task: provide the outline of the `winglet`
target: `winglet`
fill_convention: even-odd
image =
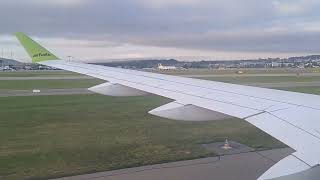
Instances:
[[[23,33],[19,32],[18,32],[14,34],[20,42],[31,58],[33,63],[50,60],[59,60],[59,58],[54,55],[36,42]]]

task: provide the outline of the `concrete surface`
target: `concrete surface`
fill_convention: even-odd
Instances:
[[[237,142],[232,141],[228,141],[230,146],[233,148],[231,149],[226,150],[222,148],[225,144],[225,142],[219,142],[207,144],[202,144],[203,147],[206,148],[207,151],[212,152],[219,155],[235,154],[251,152],[255,150],[254,149],[245,145],[241,144]]]
[[[283,149],[279,149],[257,152],[251,152],[217,157],[212,157],[200,159],[176,162],[163,164],[146,166],[112,171],[69,177],[61,178],[55,180],[255,180],[269,168],[277,162],[292,153],[293,149],[285,148]]]

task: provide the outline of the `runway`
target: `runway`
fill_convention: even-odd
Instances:
[[[9,81],[14,80],[68,80],[85,79],[94,79],[93,77],[85,76],[64,76],[64,77],[62,76],[58,77],[60,76],[53,77],[37,76],[35,77],[0,77],[0,80],[11,80]]]
[[[21,96],[39,96],[58,95],[66,95],[85,94],[93,94],[93,92],[91,92],[85,88],[74,88],[72,89],[41,89],[41,92],[37,93],[33,93],[32,90],[1,90],[0,88],[0,97],[4,97]]]
[[[293,149],[285,148],[283,149],[278,149],[265,151],[244,153],[240,154],[228,155],[220,157],[212,157],[200,159],[176,162],[163,164],[139,167],[120,170],[110,171],[91,174],[55,179],[56,180],[255,180],[268,169],[278,161],[292,153],[293,153]]]

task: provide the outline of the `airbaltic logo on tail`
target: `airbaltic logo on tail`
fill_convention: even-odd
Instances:
[[[48,53],[37,53],[39,54],[35,54],[34,53],[33,58],[41,57],[45,57],[52,56],[52,54]]]

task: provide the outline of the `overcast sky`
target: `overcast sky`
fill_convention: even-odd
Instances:
[[[83,61],[91,61],[124,58],[169,57],[212,57],[212,59],[244,59],[270,57],[282,57],[311,54],[320,54],[320,0],[314,0],[49,0],[0,0],[0,48],[4,50],[4,56],[9,57],[12,50],[15,58],[27,60],[27,56],[12,35],[13,32],[22,31],[33,37],[62,58],[72,56]]]

